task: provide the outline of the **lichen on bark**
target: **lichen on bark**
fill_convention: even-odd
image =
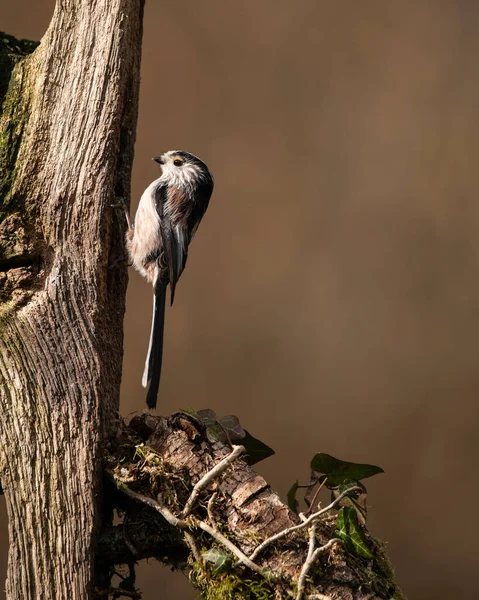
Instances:
[[[19,40],[0,31],[0,103],[1,107],[0,118],[0,319],[6,318],[13,310],[24,303],[32,296],[28,291],[38,272],[39,265],[32,241],[34,228],[31,217],[27,213],[22,197],[11,193],[18,169],[17,157],[25,124],[28,118],[29,98],[26,87],[28,71],[28,57],[40,43],[28,40]]]
[[[15,164],[18,150],[21,139],[21,134],[28,115],[28,94],[25,93],[24,84],[26,78],[27,58],[40,43],[28,40],[19,40],[0,31],[0,104],[2,108],[0,119],[0,222],[6,216],[7,212],[11,186],[15,176]]]

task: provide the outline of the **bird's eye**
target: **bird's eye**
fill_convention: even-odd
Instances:
[[[183,162],[181,159],[177,158],[173,160],[173,162],[175,166],[180,166],[184,163]]]

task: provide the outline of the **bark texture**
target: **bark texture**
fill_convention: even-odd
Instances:
[[[112,441],[106,459],[108,471],[118,485],[117,506],[124,515],[124,523],[105,529],[102,540],[102,559],[109,562],[131,563],[151,555],[177,568],[185,567],[185,556],[190,553],[190,577],[207,600],[238,600],[242,598],[296,598],[297,582],[308,554],[309,537],[307,528],[293,532],[267,547],[255,560],[256,565],[271,574],[266,577],[242,565],[217,570],[198,555],[214,547],[235,558],[225,547],[198,525],[198,521],[204,521],[229,540],[248,557],[263,540],[299,523],[299,519],[280,499],[263,478],[250,468],[242,458],[235,460],[224,473],[210,482],[197,498],[186,532],[196,542],[196,557],[186,538],[181,547],[181,528],[169,525],[150,504],[152,499],[179,518],[195,484],[231,451],[221,443],[209,444],[201,427],[182,412],[169,418],[155,417],[146,414],[132,419],[129,426],[120,429],[116,440]],[[365,532],[374,554],[374,559],[365,559],[347,552],[340,544],[320,555],[310,571],[302,598],[323,597],[334,600],[402,600],[403,596],[396,583],[382,544]],[[328,512],[317,524],[315,535],[318,547],[334,538],[336,516]],[[161,539],[171,538],[171,543],[165,545],[155,540],[163,519]],[[151,536],[141,535],[148,523],[156,523]]]
[[[0,476],[7,503],[10,543],[6,590],[8,599],[89,598],[93,594],[95,549],[100,524],[101,472],[101,447],[117,415],[122,357],[122,326],[127,278],[124,268],[109,269],[109,263],[123,253],[123,223],[111,207],[116,195],[128,197],[137,113],[142,26],[143,0],[58,0],[50,26],[39,46],[28,58],[18,61],[11,74],[3,105],[0,126],[0,177],[2,181],[0,215],[0,420]],[[14,59],[1,61],[3,74]]]

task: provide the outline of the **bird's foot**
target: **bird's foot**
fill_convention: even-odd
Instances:
[[[115,202],[109,205],[113,208],[118,208],[123,210],[127,223],[128,229],[130,230],[132,228],[131,225],[128,207],[126,201],[124,197],[116,197],[116,202]]]

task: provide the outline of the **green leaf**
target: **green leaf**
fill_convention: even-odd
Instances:
[[[331,501],[335,500],[340,495],[344,492],[353,487],[358,487],[362,489],[351,492],[340,500],[338,506],[351,506],[355,508],[358,518],[359,523],[362,525],[366,525],[367,515],[367,489],[361,482],[353,480],[348,480],[331,491]]]
[[[216,412],[211,409],[202,409],[197,411],[195,417],[205,428],[206,439],[207,438],[209,442],[214,443],[218,441],[226,442],[226,437],[223,432],[221,426],[218,424]]]
[[[351,507],[342,507],[338,513],[336,525],[336,536],[342,540],[349,551],[363,558],[372,559],[374,555],[370,548],[365,534],[359,523],[355,508]]]
[[[198,420],[199,420],[197,413],[198,412],[194,409],[188,408],[180,408],[179,410],[182,412],[187,414]]]
[[[327,485],[335,486],[344,483],[347,479],[360,480],[384,472],[382,468],[372,465],[355,463],[343,461],[327,454],[323,453],[318,453],[312,459],[310,465],[313,470],[317,472],[326,474],[328,480]]]
[[[228,569],[232,562],[230,555],[223,551],[217,548],[212,548],[202,553],[203,559],[213,564],[213,569],[215,574]]]
[[[299,487],[298,480],[296,480],[296,481],[290,489],[287,494],[287,502],[290,509],[297,514],[298,512],[298,502],[296,499],[296,494]]]
[[[274,450],[259,440],[250,435],[248,431],[245,430],[245,437],[241,441],[241,445],[245,446],[246,452],[245,461],[250,466],[275,454]]]
[[[361,491],[359,490],[355,490],[351,492],[350,497],[359,497],[360,493],[366,492],[365,485],[361,484],[358,486],[359,481],[352,479],[347,479],[337,486],[338,495],[346,491],[356,487],[361,487]]]
[[[240,440],[244,438],[246,434],[244,430],[241,426],[238,417],[234,415],[227,415],[220,418],[219,421],[230,441],[233,442]]]
[[[211,409],[202,409],[196,412],[197,416],[204,425],[205,427],[209,427],[217,423],[217,416],[215,412]]]
[[[230,443],[238,442],[245,447],[247,455],[245,458],[246,464],[252,465],[274,454],[274,451],[268,446],[259,440],[250,435],[247,431],[242,428],[238,418],[234,415],[229,415],[222,417],[218,420],[215,412],[211,409],[204,409],[197,411],[190,409],[181,409],[181,411],[187,414],[205,427],[206,438],[212,443],[219,441],[225,443],[232,442]]]
[[[222,443],[226,443],[227,439],[224,431],[217,421],[206,428],[206,436],[209,442],[214,443],[221,440]]]

